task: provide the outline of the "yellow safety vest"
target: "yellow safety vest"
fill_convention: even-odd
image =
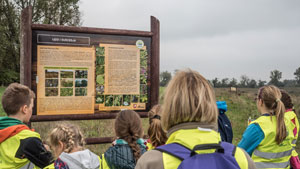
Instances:
[[[298,119],[295,113],[293,112],[295,111],[287,111],[289,112],[285,112],[285,117],[289,123],[287,124],[291,124],[286,126],[290,128],[290,129],[288,130],[293,132],[293,131],[296,127],[297,131],[297,132],[292,142],[294,148],[296,145],[297,139],[298,139],[299,123]],[[295,124],[291,121],[294,119],[295,120]]]
[[[255,123],[259,125],[262,130],[264,134],[264,138],[261,142],[256,148],[253,152],[252,157],[253,161],[254,161],[257,168],[266,168],[273,169],[284,168],[288,169],[290,165],[290,161],[289,161],[293,150],[292,145],[293,135],[289,129],[288,126],[287,128],[288,132],[288,134],[284,141],[278,145],[275,140],[276,135],[277,121],[275,116],[262,116],[249,124],[251,124]],[[285,118],[285,123],[287,127],[289,124]]]
[[[16,153],[19,148],[20,144],[20,140],[25,139],[31,137],[35,137],[40,138],[40,135],[37,133],[30,130],[22,130],[22,131],[15,135],[7,139],[3,142],[0,145],[0,169],[10,169],[14,168],[15,169],[32,168],[38,168],[32,164],[27,158],[22,159],[18,158],[15,157]]]
[[[110,169],[105,159],[105,158],[104,154],[102,154],[99,160],[100,160],[100,168],[103,169]]]
[[[149,151],[155,149],[155,147],[149,142],[147,142],[146,146],[148,147],[147,151]]]
[[[167,144],[174,143],[178,143],[187,147],[192,150],[194,146],[200,144],[207,144],[218,143],[221,141],[220,134],[217,132],[213,130],[207,129],[208,130],[203,130],[199,129],[183,129],[176,131],[175,132],[171,134],[166,143]],[[174,157],[173,156],[166,153],[163,153],[163,159],[164,169],[171,169],[178,168],[181,162],[178,158]],[[238,147],[237,146],[236,152],[234,156],[237,162],[241,169],[248,169],[248,162],[246,157],[243,151]],[[198,152],[196,153],[212,153],[216,150],[202,150]]]

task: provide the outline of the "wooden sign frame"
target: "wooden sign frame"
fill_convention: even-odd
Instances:
[[[112,29],[81,27],[63,26],[57,25],[35,24],[32,23],[32,7],[28,7],[23,10],[21,15],[20,38],[21,47],[20,48],[20,82],[30,88],[36,93],[37,91],[37,55],[37,33],[43,33],[47,32],[60,34],[64,35],[64,34],[94,35],[107,40],[115,39],[113,43],[127,39],[135,40],[140,39],[148,41],[150,59],[148,61],[148,77],[147,84],[149,88],[148,91],[148,102],[145,110],[137,111],[142,118],[148,117],[147,113],[154,105],[158,104],[159,96],[159,59],[160,43],[159,20],[151,15],[151,31],[142,31],[130,30]],[[84,120],[107,119],[114,119],[116,116],[118,111],[111,111],[101,112],[95,110],[94,114],[78,114],[56,115],[37,115],[37,108],[35,107],[30,121],[34,122],[68,120]],[[111,138],[91,138],[87,139],[87,144],[107,143],[111,142]],[[35,98],[35,105],[37,102]]]

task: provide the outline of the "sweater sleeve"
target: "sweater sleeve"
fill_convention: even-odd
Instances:
[[[238,147],[242,148],[251,156],[256,147],[259,145],[264,138],[264,134],[262,130],[259,125],[254,123],[255,124],[250,124],[247,128],[243,135],[241,140],[238,145]]]
[[[53,163],[53,158],[51,152],[47,151],[44,146],[42,142],[39,138],[34,137],[30,137],[23,140],[21,140],[20,146],[16,154],[16,157],[21,158],[26,158],[38,167],[43,168],[47,166],[52,163]]]

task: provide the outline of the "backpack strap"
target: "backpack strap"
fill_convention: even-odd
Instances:
[[[179,159],[182,161],[187,158],[190,157],[192,151],[188,148],[178,143],[170,143],[172,144],[168,144],[157,147],[155,150],[159,150],[158,151],[166,153]]]
[[[174,143],[168,144],[161,146],[157,147],[155,150],[166,153],[175,157],[181,160],[182,161],[187,158],[192,157],[190,156],[196,155],[195,151],[202,150],[212,149],[216,149],[216,152],[219,153],[223,153],[228,156],[234,156],[236,151],[236,146],[226,142],[220,142],[220,144],[201,144],[197,145],[191,150],[188,148],[178,143]]]
[[[220,145],[224,148],[225,152],[224,150],[225,155],[234,156],[236,152],[236,146],[227,142],[221,142],[221,144]]]

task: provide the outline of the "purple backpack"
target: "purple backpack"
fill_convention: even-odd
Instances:
[[[178,168],[179,169],[240,169],[240,168],[234,156],[236,150],[235,146],[229,143],[223,142],[219,143],[221,144],[203,144],[197,145],[191,150],[188,148],[180,144],[176,143],[167,144],[162,146],[157,147],[156,150],[169,154],[181,160],[182,161]],[[213,153],[203,154],[197,154],[196,151],[201,150],[207,150],[209,149],[215,149],[217,150]]]

